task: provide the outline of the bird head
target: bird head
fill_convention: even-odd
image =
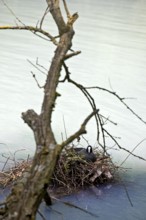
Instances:
[[[87,153],[92,153],[92,146],[88,145],[86,149]]]

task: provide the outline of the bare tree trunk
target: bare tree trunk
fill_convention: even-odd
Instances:
[[[48,74],[46,82],[44,89],[44,98],[42,106],[41,114],[39,115],[32,110],[22,113],[22,117],[29,126],[33,131],[36,143],[36,150],[32,166],[30,171],[26,172],[23,179],[14,185],[11,194],[7,197],[6,202],[5,208],[0,211],[0,214],[3,214],[3,219],[20,220],[35,219],[36,213],[44,195],[46,199],[46,190],[49,181],[51,177],[58,157],[64,145],[57,145],[52,131],[51,124],[51,120],[52,112],[55,102],[57,95],[56,89],[59,80],[61,68],[67,52],[70,48],[72,44],[72,40],[74,33],[72,25],[76,19],[78,15],[70,16],[70,19],[67,24],[65,23],[60,10],[59,4],[59,0],[48,0],[47,2],[51,13],[54,19],[59,31],[60,39],[55,52]],[[51,202],[48,196],[48,203],[52,203]]]

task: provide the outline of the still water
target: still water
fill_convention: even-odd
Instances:
[[[73,79],[87,86],[101,86],[116,92],[122,97],[128,98],[126,101],[129,106],[146,121],[146,96],[145,92],[146,78],[146,0],[92,0],[92,2],[88,0],[80,1],[69,1],[69,7],[72,13],[78,12],[80,17],[75,24],[75,30],[76,34],[74,38],[73,49],[82,51],[81,55],[70,59],[67,63]],[[17,153],[18,157],[24,157],[34,152],[35,146],[31,130],[24,123],[21,118],[21,112],[34,108],[39,114],[43,95],[43,91],[38,88],[30,72],[35,73],[41,86],[45,81],[45,76],[37,71],[27,60],[35,63],[37,58],[40,64],[48,68],[55,49],[50,43],[26,31],[1,31],[0,32],[0,128],[0,152],[8,155],[13,153],[16,150],[24,150]],[[146,163],[130,157],[125,166],[129,167],[133,170],[124,177],[127,182],[127,186],[134,203],[133,208],[129,204],[123,188],[119,185],[102,187],[101,191],[101,195],[96,196],[96,193],[86,192],[65,199],[73,200],[75,204],[79,204],[90,209],[99,216],[100,219],[145,219],[146,189],[145,185],[146,179]],[[103,115],[118,123],[118,127],[111,124],[106,126],[114,136],[119,137],[118,141],[124,147],[131,150],[139,143],[146,138],[146,125],[140,121],[133,115],[114,97],[102,91],[94,90],[92,92],[98,107]],[[61,133],[64,133],[63,118],[64,117],[68,136],[77,130],[84,119],[92,111],[83,95],[75,87],[67,84],[59,84],[58,91],[62,96],[57,100],[56,109],[53,115],[53,122],[52,124],[57,141],[61,141]],[[7,0],[6,2],[20,20],[27,25],[36,25],[41,18],[46,7],[45,1],[29,1]],[[14,25],[18,22],[0,0],[0,25]],[[96,219],[97,217],[86,216],[80,211],[74,210],[57,203],[55,205],[59,212],[60,208],[66,215],[65,219],[68,219],[70,212],[74,213],[76,219]],[[87,125],[88,133],[85,137],[91,145],[97,146],[96,139],[96,132],[94,119]],[[118,165],[123,161],[127,154],[117,150],[108,150]],[[44,27],[51,33],[56,34],[56,29],[50,15],[46,21]],[[146,141],[143,141],[134,152],[135,153],[146,158]],[[51,219],[61,219],[62,217],[56,217],[56,212]],[[107,144],[110,148],[113,144],[108,140]],[[81,145],[86,146],[86,141],[82,140]]]

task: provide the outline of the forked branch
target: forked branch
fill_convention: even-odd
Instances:
[[[66,80],[74,85],[81,90],[81,91],[87,99],[91,106],[93,110],[93,111],[97,108],[94,99],[91,94],[86,90],[91,89],[100,89],[109,93],[113,95],[121,101],[126,107],[129,110],[140,120],[145,124],[146,124],[146,122],[137,114],[123,101],[125,99],[123,98],[122,98],[117,94],[116,93],[101,87],[85,87],[82,85],[76,82],[71,79],[71,74],[68,69],[64,61],[63,67],[64,65],[65,73],[66,73],[64,79],[60,82],[65,82]],[[128,150],[120,145],[114,136],[107,131],[104,126],[105,124],[103,120],[103,119],[107,118],[100,114],[99,115],[99,110],[95,115],[96,122],[97,126],[97,140],[101,147],[102,147],[104,155],[106,152],[107,154],[106,137],[107,136],[115,143],[118,148],[127,152],[128,154],[138,158],[142,160],[146,161],[146,159],[133,153],[132,151]],[[118,125],[117,124],[107,119],[106,120],[114,124],[114,125]],[[100,143],[100,140],[102,136],[102,143]]]

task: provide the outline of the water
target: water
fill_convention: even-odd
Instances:
[[[82,191],[79,193],[72,196],[67,196],[61,199],[63,202],[57,202],[50,208],[46,208],[43,203],[40,209],[44,214],[45,216],[49,216],[49,219],[61,220],[61,217],[66,220],[67,219],[73,219],[73,218],[78,220],[83,219],[99,219],[103,220],[107,219],[112,220],[137,220],[135,219],[145,220],[146,213],[145,206],[146,201],[145,194],[138,190],[141,187],[146,190],[146,187],[144,183],[145,179],[146,178],[142,175],[146,173],[132,175],[131,177],[128,173],[128,182],[126,182],[126,188],[128,191],[131,202],[130,203],[123,185],[121,184],[110,185],[110,184],[97,188],[92,188],[86,191]],[[85,210],[89,212],[88,214],[82,210],[70,206],[63,203],[64,202],[64,201],[74,205]],[[39,217],[38,215],[38,219],[40,219]]]
[[[89,0],[84,0],[84,4],[76,0],[68,3],[72,13],[77,11],[80,16],[75,25],[76,34],[74,38],[73,49],[82,51],[81,55],[73,58],[67,62],[73,79],[87,86],[100,86],[115,91],[122,97],[129,97],[126,101],[130,107],[146,121],[146,97],[145,93],[146,77],[146,25],[146,2],[137,0],[92,0],[92,4]],[[33,154],[35,147],[33,136],[31,131],[21,118],[21,112],[34,108],[39,114],[42,101],[43,91],[38,88],[30,72],[33,70],[42,86],[45,80],[45,76],[37,71],[27,60],[28,59],[35,63],[38,56],[40,65],[48,67],[55,49],[50,43],[34,36],[33,34],[26,31],[4,31],[0,30],[0,86],[0,143],[1,153],[12,154],[15,150],[26,149],[17,153],[18,157],[27,157],[27,154]],[[145,193],[145,174],[143,171],[146,167],[145,163],[130,156],[125,166],[132,168],[135,172],[129,173],[126,180],[135,179],[129,187],[136,203],[133,208],[128,209],[125,202],[126,197],[123,193],[122,188],[113,186],[108,191],[106,199],[102,199],[106,189],[103,189],[103,194],[100,199],[92,197],[91,201],[99,207],[96,214],[100,214],[100,218],[106,218],[106,212],[101,216],[103,206],[106,211],[111,210],[108,217],[110,219],[132,219],[144,219],[145,213],[145,199],[143,196]],[[131,150],[141,141],[146,138],[146,126],[134,116],[114,97],[102,91],[97,90],[93,90],[92,93],[102,114],[114,121],[118,123],[118,127],[111,124],[106,126],[114,136],[122,138],[117,140],[124,147]],[[57,140],[61,142],[61,133],[64,133],[63,120],[64,116],[68,136],[77,130],[84,119],[91,111],[91,109],[81,92],[68,83],[58,85],[58,92],[61,93],[61,97],[57,99],[56,110],[53,116],[53,128]],[[46,6],[45,1],[29,1],[21,2],[17,0],[12,1],[8,0],[8,4],[19,18],[26,24],[36,25],[38,20],[40,20]],[[0,25],[15,24],[16,19],[12,15],[0,1]],[[96,131],[93,119],[87,127],[88,133],[85,137],[91,145],[96,146]],[[115,161],[119,164],[123,161],[127,154],[120,151],[109,151]],[[51,33],[56,34],[56,29],[50,17],[45,22],[45,28]],[[146,158],[145,141],[143,141],[134,152],[135,153]],[[123,217],[124,212],[120,211],[121,204],[117,203],[117,195],[122,198],[122,210],[126,209],[125,216]],[[114,144],[108,139],[107,143],[109,147]],[[86,146],[86,142],[82,140],[81,144]],[[89,202],[86,193],[84,199]],[[131,210],[135,210],[133,215],[131,215]],[[68,207],[63,210],[67,213]],[[119,210],[120,214],[114,211]],[[110,207],[106,204],[110,202]],[[101,213],[98,211],[101,207]]]

